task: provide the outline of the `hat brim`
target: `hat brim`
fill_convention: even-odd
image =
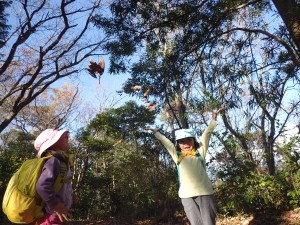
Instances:
[[[69,132],[66,130],[61,130],[59,131],[58,131],[53,139],[49,140],[48,139],[45,143],[44,142],[40,148],[40,150],[38,152],[37,156],[40,158],[43,153],[44,152],[49,148],[55,144],[65,132]]]

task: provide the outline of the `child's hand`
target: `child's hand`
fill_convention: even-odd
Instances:
[[[212,118],[213,120],[217,120],[217,117],[219,113],[223,110],[223,108],[219,108],[217,111],[213,112]]]
[[[153,132],[154,133],[156,133],[158,131],[154,128],[148,127],[146,128],[145,129],[145,130],[149,130]]]
[[[66,204],[62,203],[57,204],[54,208],[54,211],[59,218],[60,221],[63,222],[69,220],[71,217],[71,212],[70,214],[68,207],[67,209]]]

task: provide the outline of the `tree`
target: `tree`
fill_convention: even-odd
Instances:
[[[78,116],[80,109],[79,110],[80,100],[78,94],[78,88],[75,87],[66,83],[60,88],[49,88],[40,95],[31,103],[20,112],[12,123],[14,125],[21,130],[28,133],[28,129],[38,131],[42,131],[48,128],[57,129],[62,127],[66,127]]]
[[[272,1],[277,9],[288,30],[292,40],[295,44],[296,47],[295,51],[297,52],[298,58],[300,55],[299,53],[300,47],[300,5],[299,1],[291,0],[284,1],[276,0],[272,0]]]
[[[252,163],[254,168],[258,165],[253,158],[250,145],[251,141],[247,139],[249,133],[258,134],[263,147],[264,155],[270,174],[274,174],[275,170],[274,157],[274,141],[280,135],[299,107],[299,96],[294,100],[289,100],[290,106],[283,104],[288,92],[292,93],[293,86],[299,86],[299,57],[294,44],[286,34],[285,28],[268,23],[266,15],[270,16],[274,9],[268,1],[196,1],[192,2],[162,1],[114,1],[111,6],[112,18],[106,18],[99,16],[95,17],[95,23],[104,28],[107,34],[115,37],[106,46],[111,53],[111,72],[116,73],[131,71],[132,77],[124,84],[124,92],[133,95],[139,94],[132,89],[136,85],[141,85],[144,92],[151,87],[151,98],[172,114],[169,121],[171,127],[184,127],[193,126],[197,123],[193,116],[204,123],[208,120],[200,115],[219,107],[224,107],[224,113],[223,118],[227,136],[232,135],[238,140],[239,146]],[[125,59],[139,51],[141,56],[139,61],[130,66]],[[234,127],[229,115],[235,114],[238,109],[243,109],[238,122]],[[170,106],[179,101],[177,112]]]
[[[3,55],[0,62],[0,76],[1,80],[0,93],[0,102],[1,112],[0,133],[4,130],[18,114],[22,109],[32,102],[42,93],[55,82],[63,78],[79,75],[84,70],[86,61],[90,57],[94,55],[101,55],[99,52],[107,38],[103,36],[91,36],[89,33],[91,26],[91,18],[95,11],[101,7],[101,1],[97,1],[87,4],[83,7],[72,0],[70,1],[62,0],[58,2],[49,2],[45,0],[33,4],[29,1],[14,1],[12,7],[17,13],[11,13],[12,29],[4,43],[2,49]],[[12,15],[16,17],[14,22]]]
[[[165,205],[157,202],[163,202],[164,199],[170,197],[163,194],[163,187],[167,187],[166,183],[170,182],[174,185],[174,178],[165,180],[171,176],[169,171],[174,172],[174,168],[170,165],[163,167],[164,162],[160,162],[163,155],[160,151],[162,147],[156,142],[155,146],[150,138],[150,134],[144,131],[145,126],[154,123],[155,115],[154,111],[150,111],[144,106],[140,106],[134,102],[129,102],[118,108],[99,113],[91,122],[87,128],[81,130],[77,137],[80,144],[75,152],[76,156],[75,167],[75,177],[79,178],[78,182],[75,182],[76,190],[83,196],[87,197],[85,201],[83,199],[80,203],[86,207],[78,206],[78,213],[88,215],[97,219],[100,216],[109,216],[138,217],[138,213],[160,214]],[[167,192],[174,191],[174,197],[176,194],[175,188]],[[82,207],[87,210],[82,212]]]
[[[9,27],[9,25],[7,25],[7,14],[5,14],[5,9],[9,7],[11,3],[10,1],[0,1],[0,50],[3,46],[4,42],[4,40],[7,36],[8,31]],[[1,53],[0,55],[1,57]]]
[[[114,109],[110,110],[101,114],[91,121],[89,127],[98,135],[102,136],[101,133],[103,131],[108,134],[113,136],[115,133],[119,139],[118,142],[121,142],[129,138],[135,143],[132,148],[136,152],[138,152],[138,140],[143,137],[142,133],[141,133],[147,124],[153,123],[155,117],[153,112],[149,112],[147,108],[142,106],[138,106],[134,101],[129,101],[124,106]]]
[[[14,140],[17,132],[27,134],[37,134],[44,130],[49,128],[56,129],[66,128],[71,132],[70,127],[71,129],[70,123],[78,117],[80,113],[79,104],[80,106],[80,100],[78,94],[78,90],[73,86],[68,84],[64,84],[60,89],[56,88],[49,88],[40,95],[31,103],[27,106],[21,110],[9,126],[10,128],[1,133],[1,140],[3,144]]]

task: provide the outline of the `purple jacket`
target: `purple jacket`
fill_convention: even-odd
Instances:
[[[36,190],[39,195],[46,204],[45,208],[47,213],[51,213],[50,214],[54,213],[53,210],[54,206],[61,202],[63,202],[68,206],[66,207],[71,208],[72,200],[72,186],[71,179],[68,179],[72,177],[72,176],[69,166],[68,169],[67,179],[71,182],[64,183],[62,187],[56,195],[53,187],[55,180],[58,175],[60,171],[60,165],[61,161],[55,157],[51,157],[46,161],[42,170],[42,172],[37,182],[36,186]]]

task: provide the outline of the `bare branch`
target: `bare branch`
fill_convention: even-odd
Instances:
[[[42,1],[38,6],[33,8],[24,1],[22,7],[23,12],[19,21],[25,22],[11,34],[10,38],[15,42],[9,41],[5,42],[13,45],[4,47],[8,51],[7,57],[0,66],[0,77],[11,77],[8,79],[3,79],[0,88],[0,106],[6,105],[6,114],[2,114],[2,120],[0,123],[0,132],[14,119],[19,112],[36,98],[55,82],[60,79],[77,73],[81,70],[80,64],[85,62],[90,55],[97,54],[105,42],[108,40],[107,37],[90,37],[88,33],[91,23],[91,19],[96,9],[100,7],[100,1],[96,1],[91,5],[84,8],[78,4],[73,0],[69,1],[61,0],[59,4],[51,2],[51,7],[45,7],[47,1]],[[72,10],[67,8],[72,5]]]

